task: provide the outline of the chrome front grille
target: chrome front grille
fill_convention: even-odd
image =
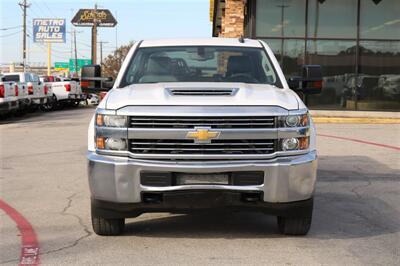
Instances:
[[[252,128],[275,128],[275,117],[266,116],[230,117],[219,116],[213,117],[189,117],[181,116],[177,117],[159,116],[135,116],[130,118],[130,122],[129,126],[132,128],[173,128],[192,129],[196,127],[225,128],[239,129]]]
[[[261,139],[235,140],[227,140],[217,139],[208,144],[196,144],[193,140],[181,139],[164,139],[160,140],[150,139],[129,139],[129,149],[132,153],[142,155],[148,154],[177,155],[184,154],[207,155],[235,155],[250,154],[255,155],[270,154],[275,152],[276,144],[276,140]]]

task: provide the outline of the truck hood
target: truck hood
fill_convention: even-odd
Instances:
[[[128,106],[197,106],[272,106],[279,106],[289,110],[296,110],[300,107],[296,94],[289,89],[282,89],[272,85],[260,84],[234,83],[181,83],[164,83],[138,84],[130,85],[121,89],[117,88],[111,90],[107,95],[105,105],[106,109],[116,110]],[[222,92],[233,92],[229,95],[206,95],[214,92],[218,93]],[[193,95],[193,91],[198,95]]]

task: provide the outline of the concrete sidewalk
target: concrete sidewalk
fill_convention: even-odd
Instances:
[[[386,112],[364,111],[351,111],[329,110],[310,110],[313,120],[317,123],[352,123],[375,124],[400,124],[400,112]]]

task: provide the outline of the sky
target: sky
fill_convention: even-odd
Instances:
[[[93,8],[96,2],[99,8],[109,9],[118,22],[116,28],[109,28],[103,27],[98,29],[98,41],[106,42],[103,46],[103,57],[115,50],[116,46],[127,44],[131,41],[135,41],[143,39],[186,38],[204,38],[211,37],[211,23],[209,19],[209,0],[99,0],[95,1],[73,0],[26,0],[30,6],[27,10],[27,31],[30,36],[27,41],[27,61],[31,64],[47,64],[47,50],[46,45],[33,43],[32,34],[32,19],[37,18],[65,18],[67,23],[67,32],[71,31],[74,27],[70,22],[78,10],[82,8]],[[22,11],[18,3],[23,0],[0,0],[0,64],[5,64],[22,61]],[[78,58],[90,58],[91,27],[75,27],[77,32],[77,40]],[[52,62],[66,62],[71,56],[71,34],[67,33],[66,43],[60,43],[52,44]]]

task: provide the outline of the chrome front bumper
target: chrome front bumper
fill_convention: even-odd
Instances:
[[[89,151],[87,155],[88,161],[88,167],[89,185],[93,199],[119,203],[137,203],[141,202],[141,196],[142,192],[158,192],[202,190],[250,191],[258,191],[262,192],[264,202],[277,203],[300,201],[310,199],[313,195],[315,188],[317,165],[317,155],[315,151],[302,155],[283,157],[278,157],[273,159],[260,161],[216,161],[198,162],[158,161],[136,160],[131,158],[101,155]],[[193,173],[214,173],[242,171],[264,171],[264,184],[255,186],[211,185],[184,185],[164,187],[154,187],[144,186],[140,184],[140,175],[141,171],[155,171]]]

